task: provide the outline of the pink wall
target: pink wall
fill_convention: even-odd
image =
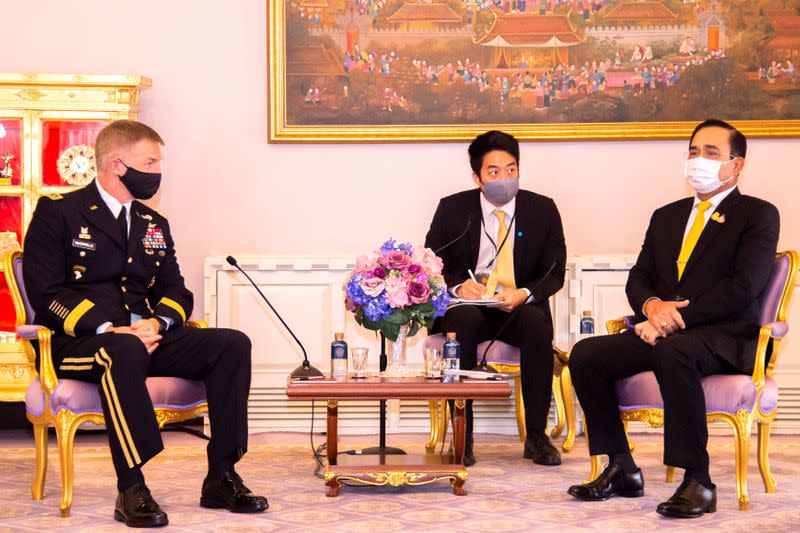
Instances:
[[[293,254],[356,253],[370,248],[388,236],[422,242],[438,197],[472,186],[464,144],[350,145],[268,145],[266,105],[266,3],[262,0],[140,0],[134,4],[94,0],[15,2],[13,8],[3,10],[3,41],[7,44],[0,70],[8,72],[99,73],[137,73],[152,77],[155,86],[142,95],[140,118],[156,128],[166,140],[165,179],[159,209],[170,217],[185,275],[197,296],[196,317],[202,316],[202,260],[206,255],[234,253],[278,253]],[[570,254],[636,252],[640,244],[652,209],[688,193],[681,179],[684,142],[524,143],[521,163],[523,186],[553,197],[561,210]],[[782,214],[782,247],[800,247],[798,159],[800,140],[753,140],[741,189],[777,204]]]

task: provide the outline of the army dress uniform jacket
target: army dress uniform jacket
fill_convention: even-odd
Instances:
[[[54,330],[53,352],[78,337],[95,335],[98,327],[108,321],[115,326],[129,326],[132,312],[146,319],[155,316],[167,317],[173,321],[171,329],[184,323],[193,311],[193,295],[186,287],[178,265],[167,219],[154,210],[137,201],[131,203],[129,233],[126,241],[120,222],[115,219],[100,195],[96,182],[91,182],[88,186],[62,196],[42,197],[39,201],[25,239],[23,271],[27,292],[35,313],[36,322]]]

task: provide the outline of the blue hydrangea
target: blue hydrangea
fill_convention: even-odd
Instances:
[[[381,245],[380,250],[382,256],[386,256],[392,251],[401,251],[410,256],[412,255],[413,251],[413,245],[410,243],[398,243],[392,238],[391,238]]]
[[[364,308],[364,315],[372,321],[377,322],[389,316],[393,312],[388,302],[388,299],[384,296],[380,296],[369,301]]]
[[[447,291],[441,289],[437,289],[437,291],[432,295],[431,302],[434,308],[434,318],[438,318],[444,315],[447,311],[447,307],[451,300],[451,298]]]
[[[354,275],[351,280],[347,283],[346,290],[346,294],[357,306],[362,306],[368,303],[371,298],[366,294],[365,294],[360,286],[360,282],[363,277],[360,275]]]

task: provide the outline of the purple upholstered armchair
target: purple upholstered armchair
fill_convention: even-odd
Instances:
[[[567,433],[562,448],[567,453],[573,446],[576,433],[571,379],[569,374],[568,361],[569,354],[553,346],[554,359],[553,392],[556,410],[556,425],[550,432],[551,437],[556,438],[561,435],[566,423]],[[487,353],[487,364],[498,372],[510,374],[515,381],[515,409],[519,435],[523,442],[526,436],[525,416],[520,377],[520,352],[518,348],[498,340]],[[429,440],[426,444],[426,449],[432,452],[439,440],[445,436],[448,421],[446,401],[429,401],[431,430]],[[443,334],[435,334],[426,338],[423,348],[435,347],[442,348],[445,340]],[[477,345],[479,361],[489,343],[488,341]]]
[[[47,463],[47,430],[50,425],[54,426],[57,438],[61,473],[61,499],[59,508],[63,517],[69,516],[73,489],[73,443],[76,430],[86,421],[100,425],[105,424],[97,385],[81,381],[66,379],[59,380],[55,373],[51,351],[51,332],[48,328],[35,324],[35,315],[27,297],[22,276],[22,252],[8,252],[3,259],[5,273],[14,303],[17,319],[17,334],[24,342],[28,353],[33,354],[32,341],[38,340],[40,356],[38,375],[28,387],[26,394],[26,412],[28,420],[33,424],[36,456],[36,469],[31,491],[33,499],[41,500],[43,496]],[[146,382],[160,427],[167,423],[191,419],[208,412],[203,382],[167,377],[150,377]],[[205,322],[192,322],[187,325],[194,327],[206,327]]]
[[[751,428],[754,421],[758,424],[758,462],[766,493],[775,492],[777,484],[769,468],[768,448],[771,422],[777,417],[778,388],[773,376],[779,353],[779,345],[790,329],[785,320],[800,262],[796,251],[786,251],[777,254],[770,280],[761,297],[760,329],[753,375],[714,375],[703,378],[708,422],[725,421],[732,427],[735,445],[735,462],[738,503],[741,510],[748,509],[747,474]],[[625,424],[629,421],[641,421],[652,427],[660,427],[664,423],[663,402],[654,372],[644,372],[616,382],[616,390],[621,416]],[[607,330],[611,335],[633,327],[633,316],[607,321]],[[592,456],[591,480],[600,474],[600,456]],[[667,481],[673,481],[674,467],[667,466]],[[767,350],[771,340],[772,352],[767,365]]]

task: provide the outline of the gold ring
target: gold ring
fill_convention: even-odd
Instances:
[[[662,328],[666,328],[668,325],[669,324],[665,321],[666,322],[662,322],[661,325]]]

